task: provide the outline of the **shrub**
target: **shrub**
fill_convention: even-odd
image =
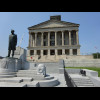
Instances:
[[[100,59],[100,53],[93,53],[93,54],[94,59],[98,59],[96,58]]]

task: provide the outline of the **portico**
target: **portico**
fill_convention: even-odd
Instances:
[[[44,22],[34,26],[28,28],[29,30],[29,39],[28,52],[28,56],[32,56],[37,55],[43,56],[48,55],[48,56],[57,55],[55,56],[64,55],[80,55],[80,51],[79,38],[78,30],[79,24],[72,23],[61,21],[61,16],[53,16],[53,19],[52,16],[51,16],[49,21]]]

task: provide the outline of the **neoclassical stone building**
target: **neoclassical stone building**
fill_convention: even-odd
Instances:
[[[56,16],[50,16],[50,20],[46,21],[34,26],[32,26],[28,28],[29,32],[29,40],[28,51],[28,55],[27,59],[29,60],[33,60],[37,59],[38,60],[42,58],[43,60],[44,58],[46,59],[44,60],[52,58],[51,59],[55,58],[54,59],[56,60],[57,59],[68,57],[66,56],[80,55],[80,51],[79,36],[78,32],[79,30],[79,24],[68,22],[63,21],[61,20],[61,16],[60,15]]]

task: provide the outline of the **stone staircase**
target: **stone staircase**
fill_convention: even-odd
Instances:
[[[37,74],[37,70],[33,69],[35,70],[19,70],[16,75],[18,76],[16,77],[30,77],[34,79],[35,80],[44,80],[45,79],[44,75],[40,74]]]
[[[5,78],[16,77],[16,73],[14,72],[3,72],[1,73],[0,74],[0,78]]]
[[[36,70],[19,70],[16,74],[17,77],[4,78],[0,78],[0,87],[55,87],[59,85],[59,82],[57,78],[53,76],[48,75],[47,74],[45,78],[43,75],[41,75],[36,73]]]
[[[73,74],[69,74],[69,75],[71,78],[73,82],[73,85],[74,83],[76,87],[94,87],[94,86],[93,82],[89,79],[89,77],[76,74],[77,75]]]
[[[37,74],[37,70],[36,69],[32,70],[20,70],[16,73],[17,77],[18,78],[23,80],[24,81],[20,83],[26,83],[27,85],[27,87],[54,87],[58,85],[59,83],[58,79],[53,76],[47,75],[44,77],[45,76],[41,74]]]

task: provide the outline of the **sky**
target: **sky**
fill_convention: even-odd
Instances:
[[[4,57],[8,55],[8,42],[9,36],[11,33],[11,29],[13,29],[15,30],[15,34],[17,34],[18,39],[17,46],[19,46],[20,41],[24,33],[24,35],[23,40],[20,46],[23,48],[27,49],[28,45],[29,36],[28,31],[28,27],[35,25],[48,20],[50,19],[50,16],[57,15],[61,15],[62,22],[63,21],[70,22],[80,24],[79,31],[79,42],[81,46],[80,51],[82,55],[87,54],[95,53],[96,52],[100,52],[100,12],[0,12],[0,56],[2,56]]]

